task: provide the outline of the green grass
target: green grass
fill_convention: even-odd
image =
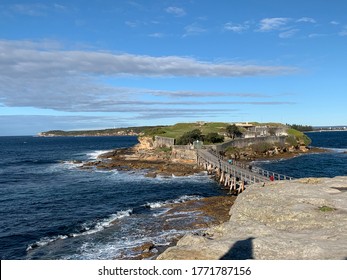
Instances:
[[[318,208],[320,211],[325,212],[330,212],[335,210],[337,209],[327,206],[322,206]]]
[[[177,139],[187,132],[191,131],[195,129],[199,129],[203,135],[214,132],[222,134],[226,132],[226,127],[231,123],[219,122],[210,122],[200,125],[195,122],[193,123],[178,123],[174,125],[168,126],[159,126],[154,128],[150,128],[145,130],[145,136],[155,136],[155,135],[173,138]],[[308,146],[311,142],[311,141],[305,134],[301,132],[291,128],[289,128],[288,131],[289,136],[292,138],[293,142],[298,141],[303,143]],[[260,125],[265,125],[278,127],[283,126],[283,124],[277,123],[264,123],[250,122],[251,124]],[[246,129],[241,129],[243,133]]]
[[[214,122],[210,123],[205,123],[204,125],[200,125],[196,123],[178,123],[174,125],[170,126],[162,127],[156,131],[151,131],[149,130],[145,131],[145,135],[148,136],[153,136],[155,135],[169,137],[178,139],[181,136],[185,133],[191,131],[195,129],[198,129],[205,135],[212,132],[220,133],[224,133],[225,131],[226,126],[229,125],[228,123]]]
[[[300,142],[302,142],[307,146],[311,144],[311,139],[304,134],[304,133],[299,131],[292,128],[289,128],[287,131],[288,135],[290,135],[294,137],[296,137],[294,138]]]

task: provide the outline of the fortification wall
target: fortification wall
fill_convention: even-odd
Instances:
[[[175,142],[175,139],[173,138],[159,136],[155,136],[154,146],[155,148],[162,147],[166,147],[170,148],[170,147],[174,146]]]
[[[194,146],[180,146],[176,145],[172,147],[172,159],[183,160],[194,161],[194,163],[197,159],[197,150],[192,147]]]
[[[244,138],[231,140],[231,141],[218,145],[215,146],[217,152],[222,151],[229,147],[236,147],[241,148],[260,143],[264,142],[273,143],[280,143],[284,145],[285,143],[285,136],[268,136],[264,137],[246,138]]]

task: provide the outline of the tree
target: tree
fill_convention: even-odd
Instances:
[[[219,134],[215,132],[210,132],[212,133],[209,133],[204,137],[204,141],[211,143],[220,143],[224,142],[224,137],[223,135],[219,135]]]
[[[231,125],[228,125],[226,128],[226,132],[229,137],[233,139],[237,137],[239,137],[243,134],[242,133],[239,129],[235,124]]]
[[[289,126],[289,127],[302,132],[311,131],[313,131],[314,130],[312,126],[308,125],[302,125],[294,124],[290,125],[291,124],[285,124],[288,126]]]
[[[177,141],[177,145],[186,145],[190,143],[192,143],[197,140],[202,140],[202,134],[200,130],[198,129],[194,129],[194,130],[184,133]]]

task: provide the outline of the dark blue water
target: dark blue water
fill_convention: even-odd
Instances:
[[[130,147],[137,143],[136,137],[78,137],[74,138],[0,137],[0,152],[1,156],[0,179],[0,259],[105,259],[120,258],[127,255],[134,246],[150,241],[158,245],[167,245],[173,237],[183,234],[184,230],[174,224],[175,219],[194,219],[194,213],[188,211],[183,218],[176,213],[165,215],[168,210],[165,206],[169,203],[177,203],[221,194],[220,188],[204,174],[200,175],[180,178],[146,178],[143,172],[131,172],[92,170],[81,170],[78,163],[71,161],[76,160],[84,161],[95,160],[97,155],[104,151],[122,147]]]
[[[334,131],[332,132],[319,132],[305,133],[311,138],[313,147],[327,148],[328,152],[325,153],[309,154],[302,155],[288,160],[273,160],[255,163],[265,169],[297,178],[310,177],[324,177],[347,176],[347,131]]]
[[[147,242],[152,242],[157,246],[168,245],[173,239],[187,232],[189,227],[198,214],[194,211],[172,211],[172,205],[179,204],[185,201],[223,194],[218,185],[204,174],[179,178],[168,177],[146,178],[143,172],[129,172],[93,170],[81,170],[78,163],[71,161],[76,160],[84,161],[95,160],[99,153],[116,148],[133,146],[138,140],[134,137],[91,137],[69,138],[5,137],[0,137],[1,168],[0,166],[0,259],[107,259],[131,257],[133,248]],[[330,177],[347,175],[347,132],[306,133],[312,140],[312,146],[330,148],[329,152],[320,154],[308,154],[291,159],[258,163],[265,169],[295,177]]]

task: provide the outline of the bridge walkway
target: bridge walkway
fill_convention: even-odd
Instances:
[[[199,149],[197,152],[197,160],[199,165],[203,165],[207,169],[214,169],[223,176],[227,175],[230,179],[230,177],[237,178],[242,181],[247,182],[247,184],[261,183],[276,180],[291,180],[294,178],[289,176],[273,172],[256,167],[248,165],[238,162],[234,160],[230,163],[222,156],[218,154],[214,150],[209,150]]]

